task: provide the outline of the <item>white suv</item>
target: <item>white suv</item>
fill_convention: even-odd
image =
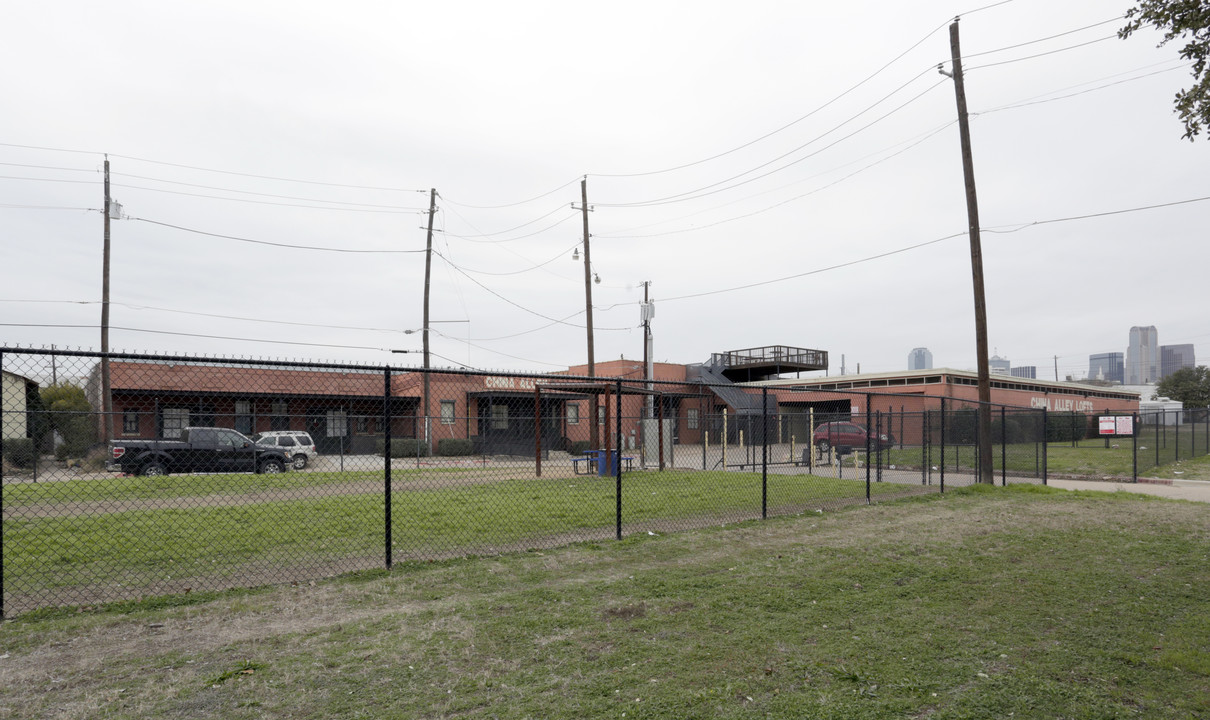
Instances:
[[[253,437],[257,444],[272,446],[279,450],[292,460],[292,467],[297,470],[305,469],[310,460],[318,456],[317,450],[313,440],[307,432],[285,430],[287,431],[270,431],[257,434]]]

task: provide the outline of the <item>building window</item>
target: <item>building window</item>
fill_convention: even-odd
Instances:
[[[345,437],[348,433],[348,423],[347,412],[344,410],[328,410],[326,416],[326,433],[327,437]]]
[[[598,418],[597,420],[599,425],[605,425],[606,408],[603,406],[598,406]]]
[[[122,431],[124,435],[137,435],[139,432],[139,417],[136,411],[127,410],[123,412]]]
[[[492,429],[497,430],[504,430],[508,428],[508,405],[492,405],[491,410],[492,419],[491,424]]]
[[[270,426],[271,430],[285,430],[289,429],[289,422],[287,401],[273,401],[271,405],[271,411]]]
[[[369,418],[365,416],[359,416],[355,418],[355,433],[363,435],[370,433],[370,427]]]
[[[696,408],[687,408],[687,427],[690,429],[698,429],[699,425],[699,410]]]
[[[441,401],[440,412],[441,424],[448,425],[453,425],[455,422],[455,401]]]
[[[575,425],[579,424],[580,410],[580,406],[577,404],[569,404],[566,409],[567,411],[567,423],[570,425]]]
[[[164,408],[162,414],[162,434],[165,439],[177,439],[181,437],[183,429],[189,425],[189,410],[185,408]]]
[[[247,400],[237,400],[234,404],[235,408],[234,429],[239,432],[245,435],[250,435],[253,431],[253,418],[251,412],[251,402]]]

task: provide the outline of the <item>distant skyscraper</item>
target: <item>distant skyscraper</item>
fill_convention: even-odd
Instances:
[[[920,347],[912,350],[909,354],[908,362],[909,362],[908,370],[933,369],[933,357],[931,352],[925,347]]]
[[[1124,355],[1120,352],[1093,354],[1089,356],[1089,364],[1088,379],[1093,380],[1101,380],[1120,383],[1124,383]]]
[[[1036,366],[1017,366],[1010,369],[1009,374],[1013,377],[1028,379],[1036,379],[1037,375],[1037,370]]]
[[[1125,373],[1127,385],[1139,385],[1153,383],[1159,379],[1160,373],[1160,363],[1158,339],[1158,332],[1155,326],[1135,326],[1130,329],[1129,336],[1129,344],[1127,349]]]
[[[1194,346],[1190,344],[1160,346],[1161,366],[1161,379],[1166,377],[1183,368],[1191,368],[1195,366]]]
[[[1011,367],[1010,361],[995,354],[989,361],[989,372],[992,374],[1002,374],[1006,375],[1010,373]]]

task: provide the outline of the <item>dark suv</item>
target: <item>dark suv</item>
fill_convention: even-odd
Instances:
[[[813,437],[813,444],[822,452],[826,452],[833,447],[845,447],[855,449],[865,449],[867,441],[867,431],[865,427],[851,422],[840,421],[825,423],[816,427]],[[881,433],[877,437],[871,436],[869,446],[872,450],[885,449],[893,446],[896,442],[894,436],[889,433]]]

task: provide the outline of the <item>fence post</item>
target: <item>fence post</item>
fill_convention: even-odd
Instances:
[[[1179,460],[1180,429],[1183,418],[1183,411],[1175,411],[1174,438],[1174,462]]]
[[[4,580],[5,574],[4,559],[4,534],[3,530],[6,526],[2,519],[4,510],[3,501],[3,492],[0,490],[0,619],[4,618]],[[0,430],[2,430],[5,422],[4,411],[0,405]],[[5,354],[0,351],[0,371],[3,370]],[[0,467],[3,467],[3,443],[0,443]],[[2,388],[0,388],[0,395],[2,395]],[[107,444],[110,439],[106,438]]]
[[[871,502],[871,489],[870,485],[871,477],[871,470],[870,466],[871,452],[870,441],[872,425],[871,424],[871,394],[866,394],[865,398],[866,402],[865,443],[865,466],[866,494],[867,506]]]
[[[1140,428],[1139,427],[1139,413],[1132,414],[1133,419],[1132,424],[1132,476],[1133,482],[1137,484],[1138,480],[1138,440]]]
[[[1042,480],[1044,486],[1048,484],[1048,409],[1042,408]]]
[[[384,543],[385,565],[386,569],[390,570],[393,564],[392,539],[392,495],[391,491],[392,481],[391,454],[391,370],[389,366],[384,368],[384,400],[383,404],[384,450]]]
[[[541,420],[541,412],[540,387],[536,381],[534,387],[535,413],[535,473],[537,478],[541,478],[542,473],[541,460],[541,437],[542,433]],[[619,458],[621,451],[621,439],[619,435]]]
[[[943,396],[940,400],[941,409],[940,426],[940,471],[939,484],[940,492],[944,494],[945,484],[945,422],[946,418],[945,407],[945,399]]]
[[[1006,410],[1004,406],[1001,406],[1001,438],[1002,454],[1001,452],[1002,487],[1006,487],[1007,483],[1006,476],[1006,448],[1007,444],[1006,421]]]
[[[930,468],[928,460],[928,447],[929,433],[928,410],[922,410],[921,441],[922,463],[921,467],[922,477],[922,485],[927,485],[927,479]]]
[[[1155,458],[1154,467],[1158,467],[1160,463],[1160,437],[1162,425],[1166,419],[1166,411],[1161,411],[1158,415],[1160,421],[1156,425],[1155,452]]]
[[[762,388],[762,519],[767,519],[767,480],[768,458],[768,387]]]
[[[621,456],[621,441],[622,425],[621,418],[622,382],[619,378],[616,382],[616,400],[615,404],[616,410],[616,436],[618,440],[617,456],[615,462],[616,492],[616,539],[622,540],[622,487]],[[605,461],[608,462],[608,443],[606,443],[606,452]]]
[[[876,412],[876,429],[874,437],[877,444],[875,452],[877,464],[875,474],[875,478],[877,482],[882,482],[882,451],[883,445],[881,440],[883,433],[881,432],[882,424],[882,414],[880,410]],[[893,415],[888,415],[888,431],[893,421]]]

